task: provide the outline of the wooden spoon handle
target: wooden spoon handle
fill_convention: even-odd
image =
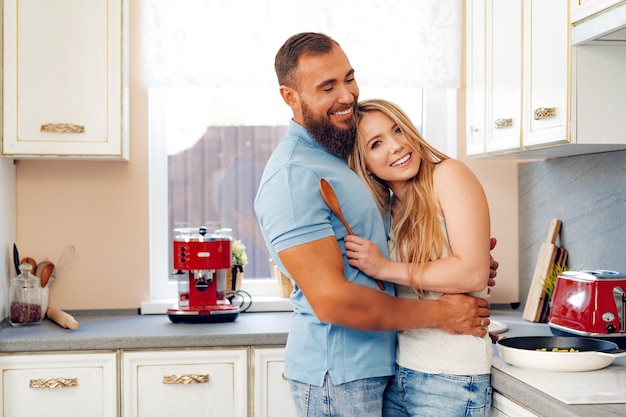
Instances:
[[[354,235],[354,234],[343,214],[341,210],[340,204],[334,190],[328,181],[322,178],[319,185],[321,195],[323,199],[333,213],[339,218],[346,229],[350,235]],[[374,279],[377,285],[380,289],[384,291],[385,287],[383,283],[379,279]]]

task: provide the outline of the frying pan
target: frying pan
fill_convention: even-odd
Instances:
[[[571,372],[590,371],[600,369],[608,366],[618,357],[626,356],[626,350],[618,349],[617,344],[609,341],[582,337],[565,337],[532,336],[528,337],[515,337],[499,339],[497,345],[500,356],[508,363],[514,366],[530,369],[546,371]],[[552,348],[565,349],[574,348],[578,352],[553,352]],[[543,348],[547,351],[537,351]]]

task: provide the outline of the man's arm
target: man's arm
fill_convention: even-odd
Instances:
[[[437,300],[419,300],[393,297],[379,290],[347,281],[343,275],[343,260],[336,238],[332,236],[284,250],[279,253],[280,260],[302,291],[320,321],[366,331],[389,331],[416,328],[436,327],[449,332],[484,336],[489,322],[488,302],[483,299],[460,294],[446,295]]]

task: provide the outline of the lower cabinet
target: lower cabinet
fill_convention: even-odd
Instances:
[[[101,353],[26,354],[0,355],[0,367],[2,371],[0,383],[2,417],[40,416],[53,417],[81,416],[86,417],[118,417],[117,370],[117,354],[113,352]]]
[[[259,347],[244,346],[233,348],[206,348],[83,352],[79,351],[58,353],[0,354],[0,399],[1,405],[0,416],[9,417],[37,416],[56,417],[78,416],[85,417],[170,417],[174,416],[203,417],[215,416],[226,417],[296,417],[287,381],[283,374],[284,366],[284,347],[269,346]]]
[[[492,407],[490,411],[490,417],[537,417],[538,415],[529,410],[499,393],[494,391],[492,399]]]
[[[247,416],[248,405],[247,398],[247,348],[208,350],[207,349],[187,350],[122,352],[122,380],[123,416],[144,417],[200,416],[243,417]]]
[[[253,352],[254,362],[253,366],[254,380],[253,391],[254,417],[295,417],[296,413],[289,389],[287,378],[284,376],[285,348],[253,348]]]

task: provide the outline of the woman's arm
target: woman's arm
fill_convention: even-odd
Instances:
[[[478,180],[468,167],[460,161],[449,159],[439,164],[434,172],[434,187],[438,208],[445,219],[452,255],[446,258],[426,263],[415,281],[420,282],[424,290],[451,293],[469,292],[482,290],[487,284],[490,274],[494,275],[490,270],[490,225],[488,204],[483,190]],[[387,260],[368,240],[355,236],[346,236],[345,241],[350,265],[358,268],[370,276],[399,284],[409,285],[408,274],[408,263],[394,262]]]

